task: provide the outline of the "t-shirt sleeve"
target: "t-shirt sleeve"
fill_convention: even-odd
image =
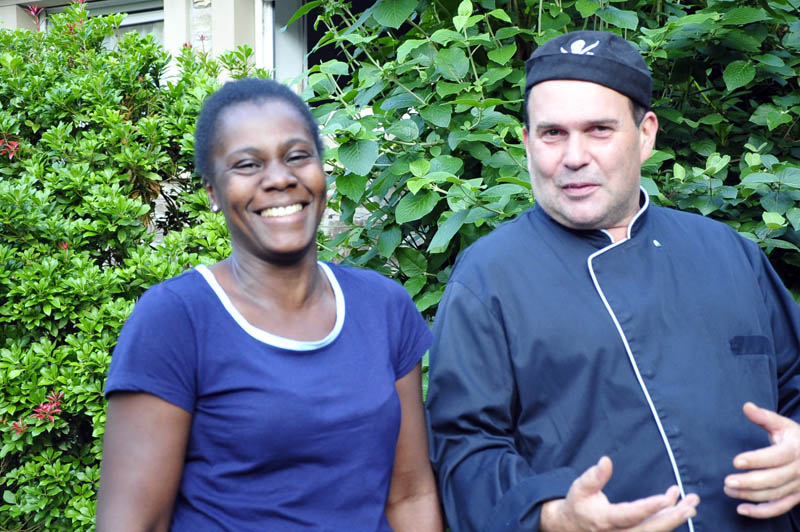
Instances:
[[[143,392],[157,396],[191,413],[194,411],[196,391],[196,341],[192,325],[184,302],[169,288],[163,285],[155,285],[143,295],[123,327],[113,354],[107,377],[105,391],[106,396],[118,391]]]
[[[396,379],[400,379],[413,369],[431,345],[433,337],[430,328],[417,309],[409,295],[402,287],[398,286],[394,293],[394,309],[390,310],[390,314],[397,317],[398,322],[392,331],[394,335],[393,342],[395,346],[392,363],[394,367]]]

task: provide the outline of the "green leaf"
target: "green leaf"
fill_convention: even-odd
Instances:
[[[411,39],[403,42],[397,49],[397,61],[400,63],[404,62],[408,54],[415,49],[426,42],[425,40]]]
[[[725,82],[728,91],[733,91],[748,84],[748,83],[754,79],[756,71],[753,65],[746,61],[739,60],[731,63],[726,67],[723,73],[723,79]]]
[[[510,24],[513,23],[511,19],[505,11],[500,9],[494,9],[488,13],[488,15],[496,18]]]
[[[768,117],[770,113],[775,112],[780,112],[780,108],[777,107],[771,104],[761,104],[754,112],[749,119],[749,121],[757,125],[762,126],[766,126],[768,121]]]
[[[442,155],[434,158],[431,162],[430,171],[432,174],[441,172],[457,175],[463,166],[463,162],[462,159],[448,155]]]
[[[337,156],[340,163],[348,170],[353,173],[364,176],[368,174],[373,167],[378,155],[378,144],[371,140],[362,139],[349,142],[343,145],[338,148]]]
[[[791,116],[788,111],[772,111],[767,114],[767,124],[769,131],[771,131],[783,124],[791,123],[793,120]]]
[[[390,97],[383,101],[380,106],[381,109],[387,111],[395,109],[406,109],[419,103],[419,100],[412,94],[405,92]]]
[[[638,25],[638,14],[634,11],[621,10],[612,6],[607,6],[598,10],[596,13],[602,20],[613,26],[625,29],[635,30]]]
[[[794,207],[786,211],[786,216],[789,221],[792,225],[793,229],[800,232],[800,208]]]
[[[676,162],[673,166],[673,175],[677,180],[682,181],[685,179],[686,175],[686,171],[683,167],[683,166]]]
[[[491,60],[499,64],[504,65],[511,59],[516,52],[517,48],[516,43],[513,43],[490,51],[486,54]]]
[[[772,54],[762,54],[752,57],[757,61],[764,64],[775,67],[782,67],[786,66],[784,61],[779,56]]]
[[[789,30],[783,38],[782,43],[785,47],[800,50],[800,21],[795,21],[789,26]]]
[[[436,93],[440,98],[444,98],[453,94],[459,93],[468,89],[469,85],[466,83],[451,83],[443,81],[436,84]]]
[[[409,164],[409,169],[412,174],[416,177],[421,177],[427,174],[430,169],[431,164],[428,160],[424,159],[417,159]]]
[[[641,185],[645,190],[648,195],[652,197],[658,197],[659,191],[657,183],[652,179],[648,177],[642,177],[641,181]]]
[[[427,282],[427,276],[423,275],[420,275],[409,278],[403,285],[406,290],[412,298],[417,295]]]
[[[375,8],[372,14],[373,17],[380,25],[397,29],[410,18],[417,5],[417,0],[382,0]]]
[[[793,188],[800,188],[800,167],[786,167],[776,172],[775,176],[782,185],[789,186]]]
[[[436,56],[436,61],[437,68],[441,73],[443,77],[452,81],[460,81],[467,74],[469,67],[469,62],[464,51],[460,48],[446,48],[439,51]]]
[[[321,72],[330,74],[335,75],[346,75],[349,73],[349,69],[348,64],[338,60],[331,60],[325,62],[320,65]]]
[[[426,177],[414,177],[406,180],[406,186],[412,194],[416,195],[418,192],[428,184],[432,182],[432,180]]]
[[[575,6],[576,8],[584,19],[588,18],[597,12],[602,6],[602,4],[596,0],[577,0]]]
[[[402,272],[409,277],[414,277],[426,274],[428,264],[427,260],[422,253],[414,249],[406,247],[401,247],[396,250],[395,254],[398,260],[399,265]]]
[[[4,490],[3,495],[3,500],[7,503],[12,505],[16,505],[17,503],[15,493],[9,490]]]
[[[644,168],[656,170],[660,167],[663,162],[670,159],[674,159],[674,155],[666,151],[656,150],[654,149],[646,162],[641,166]]]
[[[690,24],[695,24],[699,25],[709,20],[717,20],[720,18],[720,14],[716,12],[710,12],[706,13],[696,13],[678,18],[669,22],[670,26],[678,27]]]
[[[288,26],[295,22],[301,17],[324,2],[321,0],[314,0],[303,5],[294,13],[285,26],[282,27],[280,31],[285,32]]]
[[[784,249],[795,251],[800,251],[798,247],[792,243],[785,240],[773,238],[766,238],[762,241],[769,246]]]
[[[391,257],[397,247],[398,247],[402,240],[402,230],[398,225],[393,225],[387,229],[384,229],[379,236],[377,244],[379,252],[385,258]]]
[[[421,296],[414,300],[418,311],[422,312],[430,307],[439,303],[443,294],[444,289],[438,289],[440,290],[426,292]]]
[[[459,16],[463,16],[467,17],[471,16],[473,12],[473,8],[471,0],[462,0],[458,7],[458,11],[457,12]]]
[[[716,196],[710,196],[706,194],[694,199],[693,206],[696,208],[705,216],[719,209],[723,204],[723,198]]]
[[[430,105],[420,109],[420,115],[427,121],[439,127],[448,127],[450,123],[452,112],[451,107],[442,105]]]
[[[419,135],[419,130],[415,122],[409,119],[403,119],[392,124],[386,131],[386,133],[404,141],[409,141],[417,139]]]
[[[464,42],[465,38],[461,33],[448,29],[438,29],[431,35],[430,39],[435,42],[442,45],[446,45],[452,41]]]
[[[443,223],[440,223],[437,231],[427,248],[430,253],[440,253],[446,250],[449,243],[453,237],[460,229],[469,211],[467,210],[462,210],[451,214]]]
[[[722,24],[730,25],[741,26],[768,19],[769,15],[764,10],[752,7],[738,7],[726,12],[721,19]]]
[[[772,212],[762,212],[762,219],[769,228],[773,230],[785,227],[787,223],[786,219],[782,215],[778,213]]]
[[[713,140],[709,139],[704,139],[697,141],[690,144],[693,151],[700,155],[707,157],[716,151],[716,145]]]
[[[338,176],[335,181],[336,185],[336,190],[353,201],[358,202],[360,201],[365,191],[368,178],[365,176],[349,173],[347,174]]]
[[[744,184],[771,184],[776,182],[777,180],[774,174],[761,172],[756,172],[748,175],[740,181]]]
[[[760,198],[759,203],[765,211],[772,212],[776,212],[780,214],[784,213],[794,206],[794,202],[792,197],[788,192],[774,190]]]
[[[721,123],[725,121],[724,117],[718,113],[713,113],[703,117],[698,121],[700,124],[704,124],[713,125]]]
[[[439,201],[439,195],[432,191],[428,191],[424,193],[421,192],[416,195],[410,194],[406,194],[398,203],[395,210],[395,216],[396,222],[400,224],[417,220],[431,212],[435,207]]]

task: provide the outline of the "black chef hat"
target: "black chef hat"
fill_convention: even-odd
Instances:
[[[526,76],[525,97],[526,107],[531,87],[541,82],[551,80],[575,80],[593,82],[607,87],[626,95],[646,109],[650,109],[650,102],[652,83],[650,72],[639,52],[628,42],[619,36],[609,32],[589,31],[575,31],[558,36],[537,48],[526,62]]]

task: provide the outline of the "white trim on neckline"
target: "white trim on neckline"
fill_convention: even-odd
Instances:
[[[336,320],[333,328],[325,338],[317,341],[301,341],[276,335],[256,327],[247,321],[243,315],[238,311],[210,269],[204,265],[195,266],[195,270],[200,273],[214,292],[227,312],[247,334],[264,343],[280,348],[295,351],[310,351],[327,346],[337,338],[343,326],[345,315],[345,300],[340,286],[329,266],[319,261],[318,264],[326,275],[334,293],[336,304]]]

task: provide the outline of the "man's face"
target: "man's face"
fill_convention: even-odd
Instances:
[[[596,83],[568,80],[553,80],[537,84],[531,90],[528,103],[529,130],[523,132],[533,193],[537,202],[553,219],[570,228],[583,229],[613,229],[626,226],[639,209],[640,168],[652,151],[658,125],[654,113],[648,112],[639,127],[634,124],[631,102],[627,96]]]

